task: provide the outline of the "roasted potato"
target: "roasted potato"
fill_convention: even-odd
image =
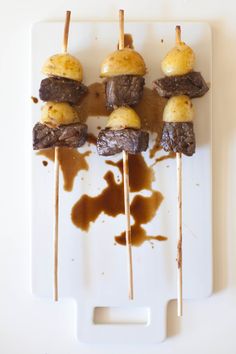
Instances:
[[[115,51],[108,56],[103,62],[101,66],[101,70],[100,77],[109,77],[121,75],[138,75],[142,76],[146,74],[146,68],[145,63],[141,55],[137,52],[129,48],[124,49]]]
[[[163,73],[167,76],[183,75],[188,73],[192,71],[194,67],[195,60],[195,56],[193,50],[183,42],[181,42],[175,47],[166,55],[161,64],[161,66]]]
[[[74,107],[67,103],[62,103],[48,102],[43,106],[41,114],[41,123],[45,124],[49,126],[54,127],[61,125],[65,125],[73,123],[80,121],[79,120],[78,114]]]
[[[42,71],[45,75],[52,76],[57,76],[66,78],[71,79],[77,81],[82,81],[83,77],[83,71],[82,66],[78,59],[71,55],[67,53],[62,53],[64,54],[58,54],[54,55],[47,59],[47,60],[43,66]]]
[[[166,122],[190,122],[193,120],[194,112],[193,105],[189,97],[184,95],[180,96],[175,96],[169,99],[164,109],[163,116],[163,120]]]
[[[128,107],[119,107],[112,112],[109,117],[106,127],[107,128],[114,130],[118,130],[128,128],[140,129],[141,128],[141,124],[139,116],[137,114],[132,108]]]

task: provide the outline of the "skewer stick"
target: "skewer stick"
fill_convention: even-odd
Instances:
[[[59,226],[58,228],[59,212],[59,147],[55,147],[54,168],[54,218],[53,233],[54,253],[54,301],[58,301],[58,232]]]
[[[126,244],[127,254],[128,276],[128,287],[129,285],[128,295],[130,300],[133,300],[134,296],[133,287],[133,273],[132,258],[131,235],[130,215],[129,184],[129,174],[128,157],[128,153],[123,150],[123,170],[124,192],[125,215],[126,219]],[[124,10],[119,10],[119,50],[124,49]]]
[[[58,228],[59,220],[59,147],[55,147],[54,170],[54,219],[53,232],[54,254],[54,301],[58,301],[58,245],[58,236],[59,226]],[[68,40],[69,33],[70,19],[71,12],[67,10],[66,14],[63,39],[62,50],[65,54],[67,52]]]
[[[181,317],[183,312],[183,306],[182,289],[183,285],[182,276],[182,154],[180,153],[176,153],[177,175],[177,313],[178,317]],[[180,44],[181,40],[181,28],[180,26],[176,26],[176,45]]]
[[[178,197],[177,202],[177,313],[179,317],[181,317],[183,312],[182,308],[183,303],[182,294],[182,156],[181,152],[176,154],[177,172],[177,193]]]

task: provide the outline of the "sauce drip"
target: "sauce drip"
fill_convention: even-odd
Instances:
[[[83,195],[72,208],[71,217],[72,221],[76,226],[85,231],[89,231],[90,222],[94,222],[102,212],[110,216],[114,217],[120,214],[124,213],[123,188],[123,183],[119,184],[115,182],[113,172],[109,171],[105,174],[104,178],[107,183],[107,187],[98,195],[94,197],[91,197],[87,195]]]
[[[146,241],[166,241],[168,238],[165,236],[158,235],[156,236],[148,236],[146,232],[143,227],[139,226],[141,225],[135,222],[135,224],[131,226],[131,237],[132,245],[135,246],[140,246]],[[125,231],[120,234],[120,235],[115,237],[115,241],[119,244],[125,246],[126,244],[126,238]]]
[[[130,191],[132,192],[136,192],[140,191],[144,189],[151,190],[151,186],[153,181],[154,181],[154,173],[152,169],[147,165],[142,154],[138,154],[134,155],[129,154],[128,158],[129,166],[129,173]],[[122,159],[117,162],[112,162],[114,161],[108,160],[105,162],[109,165],[111,165],[117,167],[122,175],[123,175],[123,161]],[[139,171],[139,173],[136,172]]]
[[[33,96],[31,96],[31,101],[32,99],[33,103],[37,104],[38,102],[38,98]]]
[[[143,92],[143,96],[141,101],[134,107],[135,111],[137,112],[141,119],[143,129],[148,131],[157,133],[156,143],[159,147],[162,131],[163,123],[162,117],[164,108],[167,101],[166,99],[159,96],[156,91],[150,89],[145,87]]]
[[[90,146],[90,144],[96,145],[97,139],[97,137],[91,133],[88,133],[87,138],[87,142]]]
[[[125,33],[124,36],[124,46],[125,48],[129,48],[134,49],[133,43],[133,39],[131,34]],[[119,41],[117,44],[117,51],[119,48]]]
[[[88,170],[89,166],[85,158],[90,155],[91,151],[88,151],[81,153],[75,149],[67,148],[62,146],[59,150],[59,163],[63,174],[64,182],[64,191],[71,191],[73,188],[74,180],[77,174],[82,170]],[[37,154],[44,156],[50,160],[54,161],[54,149],[46,149],[38,152]]]
[[[86,122],[89,116],[92,116],[97,118],[99,116],[108,116],[110,113],[106,108],[105,92],[105,88],[104,84],[100,83],[94,83],[88,86],[88,92],[83,98],[80,103],[80,104],[75,107],[82,123]]]
[[[162,241],[167,239],[166,237],[158,235],[156,236],[148,236],[144,228],[140,225],[146,224],[152,220],[155,216],[158,209],[163,201],[163,197],[161,193],[157,191],[153,191],[151,197],[146,197],[139,195],[135,196],[131,204],[130,208],[130,212],[134,219],[134,225],[131,226],[131,239],[132,245],[136,246],[140,246],[143,242],[153,240],[157,240]],[[115,241],[119,244],[124,245],[126,244],[125,231],[120,234],[120,235],[115,237]]]
[[[159,146],[157,142],[156,141],[152,148],[150,148],[149,152],[149,156],[150,158],[154,158],[155,154],[162,149],[160,145]]]
[[[176,157],[176,153],[174,152],[169,152],[168,154],[161,156],[160,157],[155,159],[155,162],[150,166],[152,167],[154,166],[159,162],[169,159],[175,159]]]
[[[130,213],[134,220],[134,224],[131,229],[132,245],[139,246],[144,242],[154,240],[163,241],[167,239],[166,237],[158,235],[151,236],[147,235],[142,225],[151,221],[156,215],[157,211],[163,200],[163,195],[158,191],[152,190],[151,185],[153,178],[153,173],[152,168],[147,165],[142,155],[138,154],[139,155],[129,155],[130,185],[131,191],[136,192],[146,189],[151,191],[151,195],[149,196],[136,195],[131,202]],[[107,184],[104,190],[98,195],[94,197],[87,195],[83,195],[72,208],[71,217],[73,224],[84,231],[89,231],[90,223],[93,222],[103,213],[109,216],[115,217],[120,214],[124,214],[123,183],[123,174],[122,177],[122,183],[116,182],[114,174],[111,170],[105,174],[104,178]],[[109,165],[117,167],[122,174],[123,171],[123,161],[114,162],[109,160],[105,162]],[[122,232],[121,235],[115,237],[116,242],[122,245],[125,245],[125,232]],[[140,179],[137,175],[137,171],[139,171]]]

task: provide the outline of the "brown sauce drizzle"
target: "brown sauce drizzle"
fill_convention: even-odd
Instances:
[[[38,98],[33,96],[31,96],[31,101],[32,99],[33,103],[37,104],[38,102]]]
[[[97,137],[91,133],[88,133],[87,138],[87,142],[90,146],[90,144],[96,145],[97,139]]]
[[[72,208],[71,217],[72,221],[76,226],[85,231],[89,231],[90,222],[94,222],[103,211],[107,215],[114,217],[120,214],[124,213],[123,188],[123,183],[116,183],[112,172],[108,171],[105,175],[104,178],[107,183],[107,187],[98,195],[94,197],[91,197],[87,195],[83,195]]]
[[[160,157],[155,159],[155,162],[150,166],[152,167],[154,166],[159,162],[169,159],[175,159],[176,157],[176,153],[174,152],[169,152],[168,154],[161,156]]]
[[[142,128],[148,131],[157,133],[156,143],[159,147],[163,124],[162,117],[164,108],[167,101],[166,99],[159,96],[156,91],[152,90],[146,87],[144,89],[142,100],[134,108],[140,117],[142,122]]]
[[[46,157],[49,160],[54,162],[54,158],[55,154],[54,148],[50,148],[48,149],[40,150],[35,154]]]
[[[111,113],[106,109],[105,94],[105,87],[103,83],[99,83],[97,82],[88,86],[88,93],[84,96],[79,105],[76,106],[76,108],[80,118],[80,120],[82,123],[86,122],[87,118],[91,116],[95,117],[102,116],[107,116]]]
[[[149,236],[141,225],[146,224],[152,220],[156,215],[156,213],[163,200],[163,195],[158,191],[152,190],[151,185],[153,178],[153,173],[152,168],[147,165],[142,155],[129,155],[130,183],[130,191],[137,192],[145,189],[153,192],[149,197],[146,196],[136,195],[132,201],[130,208],[131,215],[134,219],[134,224],[131,229],[132,245],[137,246],[141,245],[144,242],[154,240],[163,241],[167,239],[166,237],[159,235]],[[71,217],[73,224],[84,231],[88,231],[90,226],[90,222],[93,222],[103,213],[109,216],[115,217],[120,214],[124,214],[123,181],[120,183],[115,181],[115,177],[113,171],[109,171],[105,174],[104,178],[107,183],[107,185],[103,191],[98,195],[94,197],[87,195],[83,195],[72,208]],[[105,162],[109,165],[117,167],[121,173],[123,172],[122,160],[115,162],[109,160]],[[121,235],[115,237],[116,242],[122,245],[125,245],[125,232],[122,232]],[[137,171],[139,171],[140,179],[137,175]]]
[[[140,191],[144,189],[151,190],[151,186],[153,181],[154,181],[154,175],[153,171],[146,163],[142,154],[131,155],[130,153],[128,160],[129,160],[129,173],[130,191],[132,192],[136,192]],[[114,166],[118,168],[121,174],[123,174],[123,160],[119,160],[118,162],[114,162],[110,160],[106,160],[106,164]],[[137,171],[139,171],[138,175]]]
[[[160,145],[158,145],[155,141],[155,143],[152,148],[150,148],[149,152],[149,156],[150,158],[154,158],[155,154],[162,149]]]
[[[166,241],[168,238],[165,236],[158,235],[156,236],[148,236],[144,228],[140,226],[140,224],[135,222],[135,224],[131,226],[131,231],[132,245],[137,247],[142,245],[144,241]],[[120,234],[120,235],[115,237],[115,239],[116,243],[117,243],[124,246],[126,245],[126,238],[125,231]]]
[[[124,36],[124,46],[125,48],[129,48],[134,49],[133,40],[132,35],[127,33],[125,33]],[[117,43],[117,51],[119,48],[119,43]]]
[[[88,170],[89,166],[85,158],[90,155],[91,151],[88,151],[81,153],[75,149],[74,149],[64,147],[59,149],[59,163],[63,174],[64,182],[64,191],[71,191],[73,188],[74,180],[78,173],[82,170]],[[38,152],[37,154],[44,156],[50,160],[54,161],[54,149],[46,149]]]
[[[139,195],[135,196],[131,204],[130,208],[130,212],[134,219],[134,225],[131,226],[131,233],[132,245],[136,246],[140,246],[144,242],[148,240],[157,240],[162,241],[167,239],[166,237],[158,235],[156,236],[148,236],[144,228],[140,225],[146,224],[152,220],[156,215],[156,213],[161,204],[164,199],[162,195],[159,191],[153,191],[151,197],[146,197]],[[115,237],[115,241],[119,244],[124,245],[126,244],[125,231],[120,234],[120,235]]]

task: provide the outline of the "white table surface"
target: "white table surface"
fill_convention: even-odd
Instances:
[[[159,353],[192,354],[236,354],[235,332],[236,320],[236,224],[236,189],[235,185],[236,175],[236,138],[235,88],[236,76],[236,6],[234,1],[192,0],[149,0],[142,2],[132,0],[120,1],[104,1],[87,0],[83,2],[53,0],[49,1],[10,0],[1,2],[0,21],[1,54],[0,59],[1,124],[0,135],[1,161],[0,194],[1,198],[0,211],[1,228],[0,235],[0,354],[79,354],[155,354]],[[117,12],[120,7],[126,9],[126,18],[132,20],[205,20],[211,24],[213,31],[213,128],[213,183],[214,205],[214,293],[212,297],[199,301],[185,301],[184,306],[184,317],[180,320],[176,318],[176,306],[174,302],[170,304],[168,314],[168,340],[154,347],[125,347],[121,345],[112,350],[107,346],[89,347],[78,343],[75,336],[75,318],[74,303],[68,300],[55,304],[51,301],[33,298],[30,293],[30,257],[29,202],[29,167],[27,161],[29,154],[26,150],[27,139],[30,139],[30,131],[26,134],[27,119],[30,119],[29,59],[29,28],[32,23],[43,20],[63,19],[65,9],[70,9],[74,19],[109,20],[117,18]]]

